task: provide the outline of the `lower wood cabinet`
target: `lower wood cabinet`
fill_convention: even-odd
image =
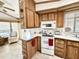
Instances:
[[[41,37],[38,37],[38,44],[37,49],[40,53],[41,51]]]
[[[78,41],[66,40],[68,39],[55,38],[55,55],[56,55],[65,59],[79,59],[79,42]]]
[[[65,56],[66,44],[65,40],[59,38],[55,38],[55,55],[60,56],[58,57],[64,58]]]
[[[33,38],[33,39],[28,41],[22,40],[22,47],[23,59],[31,59],[33,55],[37,52],[38,40],[37,41],[38,37],[37,37]]]
[[[79,43],[78,42],[68,41],[67,43],[66,54],[65,59],[79,59]]]
[[[65,59],[79,59],[78,57],[78,53],[79,51],[77,47],[69,46],[67,46],[67,50],[66,57]]]

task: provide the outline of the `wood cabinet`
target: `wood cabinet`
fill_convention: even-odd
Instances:
[[[53,20],[51,21],[55,20],[55,13],[44,13],[46,14],[41,14],[40,17],[41,20],[45,21],[46,19],[46,21],[49,20]]]
[[[32,49],[31,41],[28,41],[22,40],[22,47],[23,59],[31,59],[32,55],[31,52],[32,52],[31,48]]]
[[[27,9],[27,16],[26,14],[27,18],[26,21],[27,19],[27,27],[29,28],[33,28],[34,26],[34,14],[31,10]]]
[[[55,20],[55,13],[49,13],[48,16],[48,20]]]
[[[65,59],[79,59],[79,43],[78,42],[68,41],[67,43],[67,47],[66,50],[67,48]]]
[[[0,46],[3,45],[8,42],[8,38],[6,38],[0,37]]]
[[[39,49],[37,49],[40,53],[41,51],[41,37],[38,37],[38,47],[37,48]]]
[[[58,28],[62,28],[64,24],[64,11],[58,11],[56,12],[47,13],[43,14],[40,14],[40,20],[45,20],[43,21],[48,20],[53,20],[51,21],[56,20],[56,25]]]
[[[63,39],[57,38],[55,38],[55,55],[60,56],[58,57],[64,58],[65,56],[66,43]]]
[[[23,0],[23,9],[24,17],[23,24],[24,28],[32,28],[39,27],[39,18],[35,11],[35,4],[33,0]],[[37,24],[37,25],[36,26],[36,24]]]
[[[40,19],[38,14],[36,12],[35,15],[35,26],[36,28],[40,27]]]
[[[41,20],[46,21],[44,20],[48,20],[48,14],[42,14],[41,16]]]
[[[34,11],[35,9],[35,5],[33,0],[24,0],[25,6],[25,8],[30,9]]]
[[[55,55],[60,56],[58,57],[63,57],[65,59],[79,59],[79,42],[77,41],[70,40],[59,38],[55,38]]]
[[[58,11],[57,14],[57,26],[58,28],[62,28],[64,24],[64,11]]]
[[[33,39],[28,41],[22,40],[22,47],[23,59],[31,59],[33,57],[31,56],[35,56],[33,55],[37,52],[38,42],[38,37],[37,37],[33,38]]]

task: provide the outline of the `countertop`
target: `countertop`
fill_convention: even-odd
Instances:
[[[54,35],[54,38],[61,38],[67,40],[78,41],[79,41],[79,38],[71,36],[61,35]],[[29,38],[26,37],[26,39],[21,39],[27,41],[31,40],[36,37],[38,36],[42,36],[40,35],[34,35]]]
[[[65,40],[70,40],[75,41],[79,41],[79,38],[74,37],[70,36],[60,35],[54,35],[54,38],[61,38]]]
[[[32,36],[27,38],[27,37],[22,39],[22,40],[29,41],[36,37],[39,37],[41,35],[34,35]]]

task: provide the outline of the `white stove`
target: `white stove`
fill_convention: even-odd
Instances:
[[[53,37],[56,26],[56,21],[42,21],[41,24],[42,33],[41,40],[41,52],[45,54],[52,55],[54,55],[54,37]]]

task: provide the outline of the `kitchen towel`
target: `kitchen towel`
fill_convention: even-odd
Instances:
[[[48,42],[49,46],[53,46],[53,39],[49,39]]]
[[[32,39],[32,45],[34,48],[35,44],[35,39]]]

